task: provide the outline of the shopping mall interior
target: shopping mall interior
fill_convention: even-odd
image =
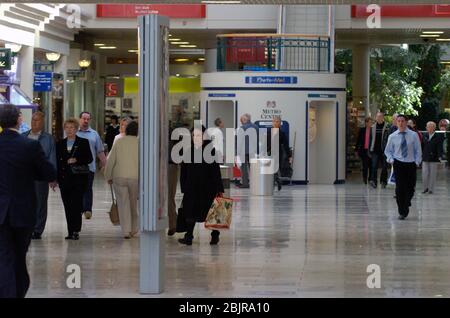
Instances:
[[[248,189],[237,186],[242,174],[233,164],[226,166],[229,196],[234,200],[231,228],[223,231],[218,245],[209,245],[210,231],[201,224],[195,227],[193,244],[189,246],[178,243],[183,234],[167,235],[167,228],[159,228],[163,267],[144,269],[159,272],[159,285],[154,292],[143,292],[142,235],[124,240],[120,226],[111,225],[109,213],[112,202],[110,187],[100,167],[95,175],[92,219],[83,219],[83,227],[78,241],[65,240],[66,220],[60,191],[49,191],[47,223],[41,239],[31,241],[27,258],[31,282],[27,297],[360,297],[450,297],[450,213],[450,172],[447,160],[450,147],[444,146],[433,194],[425,193],[420,167],[409,217],[405,220],[398,220],[395,184],[373,187],[362,182],[360,160],[355,151],[358,132],[366,117],[374,118],[381,109],[390,125],[393,113],[405,113],[416,120],[418,130],[425,134],[427,121],[434,121],[446,144],[449,139],[450,99],[450,7],[446,5],[337,5],[291,4],[281,1],[201,1],[180,4],[90,3],[0,3],[0,104],[13,104],[21,109],[24,122],[29,128],[34,111],[45,112],[45,128],[57,141],[64,138],[64,120],[88,111],[91,115],[91,125],[103,140],[113,115],[137,120],[142,125],[150,124],[141,118],[143,108],[148,106],[141,99],[145,66],[142,61],[143,45],[140,41],[139,17],[148,14],[168,17],[167,55],[168,71],[164,78],[168,82],[167,118],[169,128],[192,128],[195,120],[201,120],[206,127],[213,127],[216,117],[222,118],[226,128],[239,129],[241,115],[249,114],[257,127],[272,127],[272,119],[279,115],[292,153],[292,174],[283,180],[281,190],[271,184],[267,193],[257,193],[255,180]],[[81,270],[81,287],[69,289],[67,266],[77,263]],[[183,194],[178,183],[176,198],[177,208],[181,205]],[[374,267],[381,274],[371,285]]]

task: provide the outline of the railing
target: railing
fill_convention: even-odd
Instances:
[[[329,36],[313,35],[289,34],[222,34],[217,36],[217,71],[285,71],[330,72],[330,40]]]

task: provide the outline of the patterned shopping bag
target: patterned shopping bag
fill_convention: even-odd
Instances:
[[[205,220],[205,228],[213,230],[216,229],[229,229],[231,224],[232,214],[233,200],[230,198],[228,198],[217,196],[214,200]]]

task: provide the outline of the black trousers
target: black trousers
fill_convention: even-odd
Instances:
[[[47,217],[47,211],[49,191],[49,184],[46,182],[35,182],[36,198],[37,213],[36,214],[37,217],[34,232],[39,234],[43,233],[45,228]]]
[[[5,224],[0,225],[0,298],[24,298],[28,290],[30,284],[30,280],[26,263],[26,255],[31,239],[33,228],[12,228],[5,220]]]
[[[186,220],[187,230],[185,237],[189,239],[193,239],[193,233],[195,226],[196,222],[193,222]],[[211,235],[212,236],[218,236],[220,235],[220,231],[216,230],[212,230]]]
[[[69,236],[75,232],[80,232],[82,225],[83,201],[84,192],[86,188],[84,185],[75,183],[63,183],[65,184],[60,184],[60,188],[66,217],[68,232]]]
[[[380,181],[381,184],[387,184],[388,175],[387,168],[387,164],[385,155],[381,153],[377,154],[379,153],[372,152],[371,155],[371,165],[372,163],[371,171],[371,175],[370,180],[377,184],[378,174],[378,169],[379,165],[381,166],[381,170]]]
[[[393,166],[395,175],[396,185],[396,198],[398,209],[399,214],[405,217],[409,215],[409,208],[411,205],[411,201],[414,195],[416,182],[416,174],[417,168],[415,162],[406,163],[395,160]]]
[[[365,150],[360,153],[361,164],[362,166],[362,173],[363,181],[366,183],[371,175],[371,159],[368,155],[367,150]]]

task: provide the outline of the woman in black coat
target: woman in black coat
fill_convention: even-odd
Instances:
[[[208,140],[203,140],[203,133],[207,130],[203,126],[201,130],[196,128],[192,132],[192,139],[191,146],[185,158],[190,155],[190,164],[184,160],[181,164],[180,184],[183,195],[181,214],[179,217],[182,217],[187,227],[187,231],[184,238],[178,240],[181,244],[192,245],[194,227],[196,222],[205,222],[206,217],[215,197],[224,192],[219,164],[215,161],[211,163],[206,163],[203,154],[204,148],[212,141]],[[218,244],[220,232],[214,229],[211,234],[211,238],[210,245]],[[194,158],[201,158],[197,164]],[[214,155],[214,149],[210,152]]]
[[[76,136],[79,125],[77,119],[67,119],[64,124],[64,128],[67,138],[60,140],[57,144],[57,157],[58,181],[64,206],[68,230],[68,236],[64,239],[69,239],[78,240],[81,229],[82,222],[83,202],[83,195],[88,183],[88,173],[79,172],[74,175],[72,167],[85,167],[94,160],[90,149],[89,140]]]

